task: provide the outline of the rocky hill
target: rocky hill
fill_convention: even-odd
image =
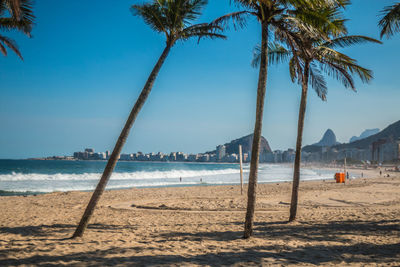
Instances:
[[[317,143],[313,145],[320,146],[333,146],[339,144],[337,141],[336,136],[332,130],[330,129],[328,129],[324,134],[322,138],[318,143]]]
[[[251,152],[253,139],[253,134],[252,134],[245,136],[231,141],[231,142],[224,144],[226,153],[228,154],[232,154],[233,153],[237,154],[239,150],[239,145],[242,145],[242,149],[243,153],[247,153]],[[272,151],[267,140],[263,137],[261,137],[260,152],[260,154],[269,153],[267,152],[272,152]],[[215,151],[206,152],[206,153],[211,154],[215,153],[217,151],[213,150]]]
[[[390,125],[380,132],[376,134],[363,139],[351,143],[338,145],[334,147],[338,149],[348,148],[352,148],[367,149],[372,143],[381,139],[392,140],[394,141],[400,138],[400,121],[398,121]]]
[[[349,140],[349,144],[350,143],[363,139],[364,139],[368,137],[376,134],[379,133],[380,129],[376,128],[374,129],[368,129],[361,133],[361,135],[357,137],[358,136],[354,136]]]
[[[328,129],[324,134],[321,140],[317,143],[303,147],[303,151],[308,152],[317,152],[321,150],[323,146],[324,147],[329,147],[334,146],[339,144],[341,144],[337,142],[336,136],[332,130],[330,129]]]

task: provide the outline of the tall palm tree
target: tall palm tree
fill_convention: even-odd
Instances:
[[[325,102],[328,88],[322,73],[324,73],[340,81],[345,87],[356,91],[353,75],[358,75],[362,82],[369,82],[372,78],[372,71],[364,68],[358,65],[356,60],[346,55],[335,50],[337,47],[342,48],[357,44],[370,42],[375,43],[382,43],[370,37],[355,35],[347,35],[347,30],[344,24],[345,20],[341,18],[338,7],[321,9],[319,13],[325,15],[330,24],[322,25],[320,29],[326,33],[331,39],[327,41],[323,39],[316,37],[305,31],[298,31],[294,40],[295,42],[290,43],[290,49],[287,49],[278,43],[271,43],[269,51],[270,64],[278,63],[287,60],[289,61],[289,68],[292,81],[301,84],[302,88],[301,98],[299,111],[296,148],[289,221],[296,220],[298,198],[302,142],[304,124],[306,109],[308,88],[310,84],[315,90],[318,96]],[[260,54],[258,47],[255,52],[255,57],[253,61],[253,65],[258,65]]]
[[[22,32],[29,37],[31,32],[35,17],[33,14],[33,6],[31,0],[0,0],[0,30],[5,31],[17,30]],[[18,57],[23,58],[19,50],[17,45],[14,40],[1,34],[0,35],[0,50],[3,55],[7,57],[7,47],[13,51]]]
[[[208,1],[206,0],[152,0],[151,2],[139,5],[133,5],[131,8],[133,15],[142,17],[146,24],[150,26],[155,31],[166,35],[166,44],[164,50],[159,58],[141,92],[134,106],[118,139],[100,180],[90,200],[78,226],[72,238],[78,237],[82,236],[92,214],[116,165],[123,146],[135,121],[137,116],[145,102],[153,86],[155,80],[161,68],[171,49],[177,41],[184,41],[194,37],[199,39],[204,38],[221,38],[225,39],[225,36],[219,33],[220,27],[206,23],[196,24],[191,24],[201,15],[201,11]]]
[[[388,6],[383,9],[381,13],[383,14],[383,18],[380,20],[379,25],[381,29],[381,30],[380,36],[381,38],[385,36],[388,38],[395,34],[396,33],[400,32],[400,2],[397,3],[392,5],[393,6]]]
[[[247,19],[254,16],[261,25],[260,31],[261,37],[260,59],[257,92],[256,116],[253,137],[248,188],[248,198],[243,237],[248,238],[252,235],[253,231],[254,214],[255,208],[260,146],[262,130],[262,124],[268,72],[268,43],[274,36],[269,33],[274,32],[278,30],[285,38],[292,39],[291,29],[293,26],[311,31],[313,31],[312,27],[308,27],[310,22],[316,23],[322,19],[318,13],[309,9],[310,3],[317,3],[321,6],[343,4],[349,0],[233,0],[236,4],[245,9],[221,17],[214,21],[215,25],[227,26],[229,21],[232,20],[235,28],[242,28],[246,26]]]

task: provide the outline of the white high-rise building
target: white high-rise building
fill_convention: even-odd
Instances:
[[[216,147],[216,156],[218,161],[222,160],[225,156],[226,152],[225,147],[224,145],[220,145]]]

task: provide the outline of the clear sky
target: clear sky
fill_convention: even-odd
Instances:
[[[129,7],[138,1],[130,0],[109,1],[101,0],[80,1],[58,0],[40,0],[35,3],[36,23],[31,40],[19,33],[4,33],[17,41],[24,57],[24,63],[10,52],[8,57],[0,57],[0,158],[20,158],[56,155],[69,155],[90,146],[97,151],[111,150],[134,103],[148,75],[164,47],[164,36],[155,33],[137,17],[131,15]],[[250,65],[253,49],[260,39],[258,22],[251,21],[245,30],[227,32],[229,40],[205,40],[197,44],[196,40],[180,43],[174,47],[161,71],[147,102],[139,115],[123,152],[159,152],[182,151],[187,153],[202,152],[212,149],[217,145],[251,133],[254,128],[257,73]],[[347,90],[334,81],[329,80],[328,102],[323,102],[310,90],[304,134],[304,144],[316,143],[328,128],[332,128],[340,142],[348,142],[349,138],[369,128],[383,128],[400,119],[400,52],[400,34],[380,45],[361,45],[344,51],[375,72],[375,80],[369,85],[363,84],[357,80],[358,93]],[[287,65],[271,66],[268,80],[263,133],[274,150],[291,148],[295,146],[300,88],[290,82]],[[361,34],[379,38],[378,13],[385,6],[392,4],[393,0],[353,0],[353,4],[346,12],[350,34]],[[232,10],[228,0],[211,0],[199,22],[207,22]]]

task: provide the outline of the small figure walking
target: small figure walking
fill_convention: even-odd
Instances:
[[[380,169],[380,177],[382,175],[382,171]]]
[[[180,177],[180,182],[182,182],[182,177]]]

